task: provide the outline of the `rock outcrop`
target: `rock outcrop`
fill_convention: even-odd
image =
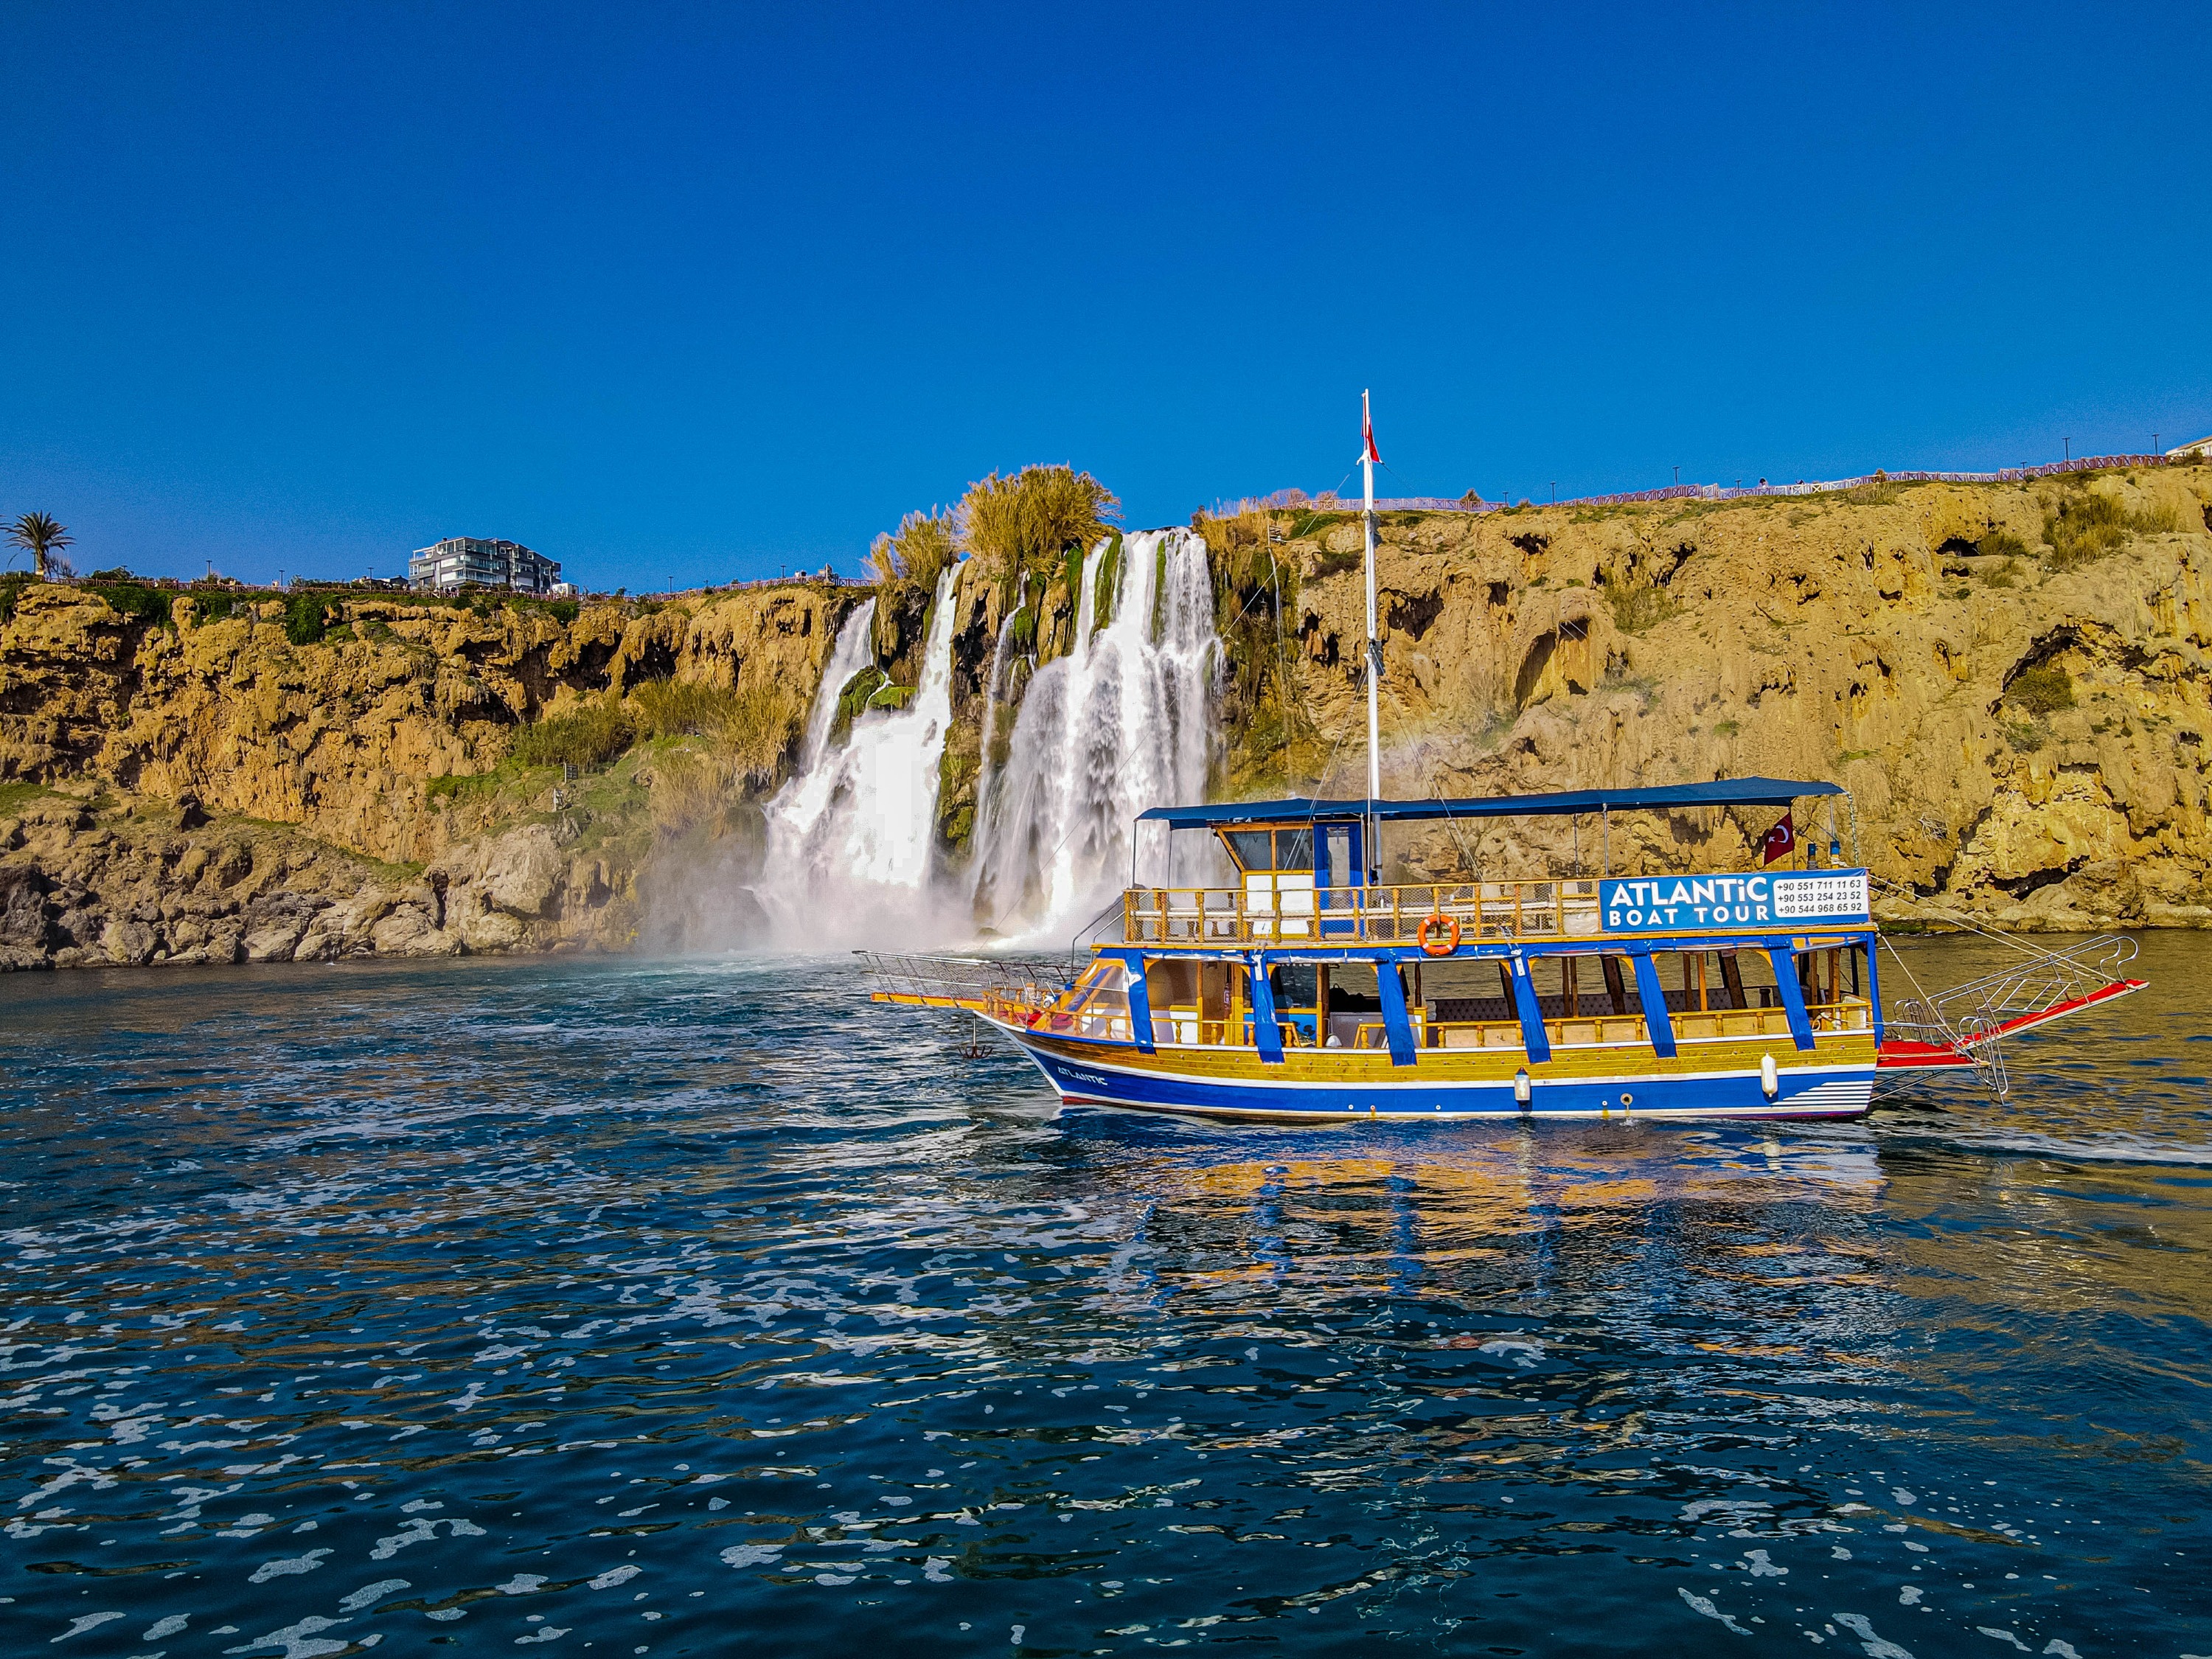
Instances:
[[[509,758],[517,731],[662,678],[731,691],[760,684],[811,690],[842,618],[862,595],[827,583],[700,595],[667,606],[458,607],[379,597],[333,600],[343,619],[316,643],[294,644],[274,599],[216,620],[201,616],[204,596],[178,597],[167,625],[119,611],[94,591],[52,584],[21,587],[0,632],[0,966],[276,961],[323,957],[627,947],[641,929],[640,876],[657,842],[652,781],[669,745],[646,746],[580,780]]]
[[[1852,792],[1837,836],[1899,889],[2005,927],[2052,929],[2212,923],[2212,844],[2205,820],[2212,726],[2212,470],[2179,466],[2006,485],[1881,485],[1848,495],[1390,517],[1378,553],[1388,791],[1419,796],[1664,783],[1758,774],[1838,780]],[[1364,627],[1357,514],[1273,518],[1298,581],[1281,624],[1287,669],[1259,698],[1291,706],[1290,740],[1252,707],[1241,720],[1269,740],[1232,743],[1231,793],[1357,792],[1364,692],[1357,674]],[[1764,823],[1680,815],[1677,822],[1615,824],[1614,866],[1719,837],[1714,854],[1739,859]],[[1541,826],[1516,844],[1533,860]]]

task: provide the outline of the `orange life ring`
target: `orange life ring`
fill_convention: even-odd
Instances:
[[[1461,924],[1457,918],[1440,912],[1433,912],[1420,922],[1417,936],[1418,941],[1424,953],[1432,957],[1440,957],[1452,955],[1458,948],[1462,935]],[[1448,932],[1448,939],[1440,944],[1431,939],[1431,929]]]

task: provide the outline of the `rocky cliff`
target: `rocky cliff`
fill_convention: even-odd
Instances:
[[[1853,793],[1837,831],[1881,876],[1947,907],[2014,927],[2060,929],[2212,922],[2212,839],[2206,835],[2207,744],[2212,740],[2211,470],[2181,465],[2002,485],[1878,484],[1845,495],[1390,517],[1378,556],[1389,790],[1416,796],[1671,782],[1756,774],[1838,780]],[[1213,523],[1208,538],[1250,568],[1261,544],[1280,561],[1285,612],[1247,637],[1246,659],[1283,653],[1279,671],[1249,674],[1226,786],[1236,793],[1358,791],[1363,693],[1357,673],[1363,628],[1358,515],[1302,512]],[[1743,857],[1765,821],[1688,814],[1616,826],[1613,863],[1693,852]],[[1503,866],[1540,849],[1499,841],[1484,854]]]
[[[1387,516],[1379,555],[1388,788],[1416,796],[1678,781],[1756,773],[1838,779],[1853,793],[1835,833],[1899,888],[2004,925],[2039,929],[2212,923],[2212,845],[2205,823],[2212,691],[2205,582],[2212,567],[2212,471],[2197,465],[1999,485],[1879,484],[1842,496]],[[757,852],[757,797],[785,769],[840,626],[866,590],[802,583],[578,610],[334,594],[302,634],[300,604],[191,592],[152,605],[94,586],[18,586],[0,624],[0,964],[193,962],[496,950],[611,949],[681,937],[707,869],[741,877]],[[1199,521],[1212,551],[1225,659],[1217,795],[1355,792],[1362,763],[1360,526],[1357,514],[1308,507]],[[1079,561],[1026,572],[969,561],[953,586],[954,713],[937,817],[946,860],[957,864],[974,820],[986,706],[1003,640],[994,728],[1003,746],[1029,672],[1072,643]],[[1711,812],[1614,825],[1611,860],[1743,857],[1764,821]],[[1498,872],[1594,853],[1569,827],[1540,825],[1470,846],[1407,846],[1406,868],[1472,856]],[[928,620],[926,589],[882,592],[874,643],[893,679],[913,683]],[[609,730],[622,727],[572,776],[549,733]]]
[[[658,682],[735,694],[765,690],[781,748],[856,592],[814,583],[701,595],[670,605],[461,606],[339,594],[316,599],[312,641],[297,640],[300,604],[188,592],[148,612],[145,593],[35,584],[14,589],[0,635],[0,965],[274,960],[352,955],[625,947],[652,923],[651,854],[699,827],[695,785],[706,742],[678,731],[578,770],[516,759],[516,735],[596,712],[620,715],[623,694]]]

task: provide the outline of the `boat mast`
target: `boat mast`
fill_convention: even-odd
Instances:
[[[1363,390],[1362,402],[1364,560],[1366,641],[1367,798],[1369,805],[1365,861],[1370,883],[1379,875],[1380,860],[1376,838],[1379,823],[1374,813],[1374,802],[1380,798],[1378,701],[1382,656],[1376,628],[1376,534],[1373,469],[1378,457],[1372,433],[1369,392]]]

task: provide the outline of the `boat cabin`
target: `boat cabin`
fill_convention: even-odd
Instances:
[[[1686,1041],[1777,1038],[1808,1050],[1819,1032],[1880,1031],[1867,872],[1815,860],[1793,832],[1785,855],[1769,858],[1778,837],[1747,836],[1755,868],[1614,874],[1613,817],[1626,811],[1684,813],[1742,808],[1791,815],[1803,799],[1847,796],[1836,784],[1758,778],[1662,788],[1417,802],[1301,800],[1152,809],[1141,818],[1216,838],[1236,872],[1233,884],[1190,888],[1133,885],[1124,893],[1121,930],[1039,1022],[1037,1030],[1152,1050],[1160,1046],[1255,1048],[1264,1061],[1299,1048],[1364,1053],[1410,1065],[1424,1050],[1510,1048],[1547,1060],[1554,1048],[1630,1044],[1671,1057]],[[1456,835],[1486,818],[1571,817],[1569,868],[1513,878],[1471,868],[1443,880],[1380,881],[1382,836],[1388,825],[1446,823]],[[1841,856],[1832,815],[1828,857]]]

